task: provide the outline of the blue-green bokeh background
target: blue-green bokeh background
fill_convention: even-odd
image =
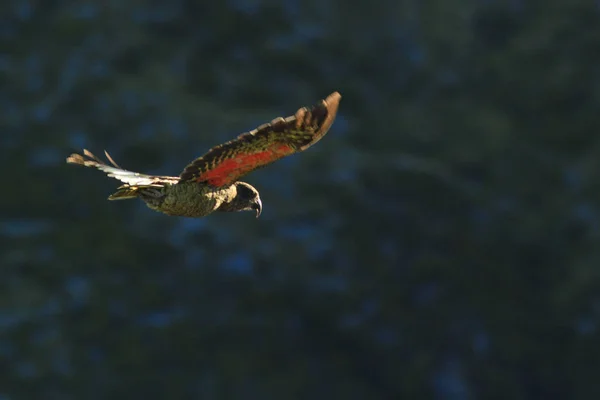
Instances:
[[[0,3],[0,388],[1,399],[600,399],[600,245],[600,173],[600,7],[591,0],[398,1],[306,0],[165,1],[9,0]],[[84,147],[98,153],[106,148],[122,166],[148,173],[175,174],[209,148],[273,118],[293,114],[298,107],[312,104],[336,89],[343,95],[338,117],[330,133],[314,148],[249,175],[247,180],[260,189],[265,209],[258,221],[250,213],[215,215],[199,220],[165,217],[134,201],[110,203],[105,200],[117,183],[94,171],[65,165],[65,156]]]

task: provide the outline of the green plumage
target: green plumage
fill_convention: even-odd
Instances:
[[[183,182],[175,185],[167,185],[160,190],[160,196],[156,196],[155,193],[142,191],[139,197],[152,209],[171,216],[202,217],[218,210],[220,206],[227,203],[231,203],[237,194],[237,185],[231,185],[225,188],[214,189],[207,186],[192,182],[188,183]]]

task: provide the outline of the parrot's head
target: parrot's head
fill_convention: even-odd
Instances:
[[[255,211],[257,219],[259,217],[262,211],[262,204],[258,190],[249,184],[244,182],[235,182],[234,186],[236,190],[236,195],[232,201],[219,207],[219,211],[226,211],[230,212],[237,211]]]

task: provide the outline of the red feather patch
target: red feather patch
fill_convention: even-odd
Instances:
[[[247,154],[239,154],[234,158],[225,160],[212,169],[197,177],[196,181],[201,182],[207,182],[216,187],[223,186],[231,182],[232,177],[242,175],[259,167],[273,162],[294,152],[290,145],[282,144],[273,149],[270,149],[255,153]]]

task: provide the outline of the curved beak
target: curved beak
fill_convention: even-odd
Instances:
[[[257,218],[261,215],[262,209],[262,203],[260,199],[261,198],[257,198],[252,208],[256,210],[256,218]]]

